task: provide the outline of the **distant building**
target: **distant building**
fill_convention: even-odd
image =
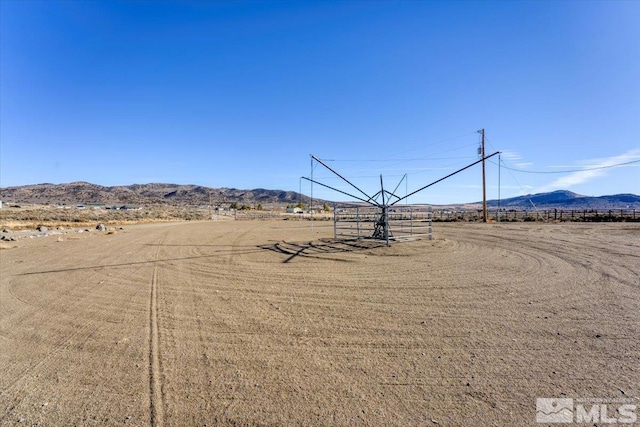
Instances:
[[[303,210],[301,208],[297,207],[287,207],[286,213],[294,213],[299,214],[303,213]]]

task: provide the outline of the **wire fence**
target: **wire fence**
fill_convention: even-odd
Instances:
[[[500,222],[536,221],[548,222],[640,222],[640,210],[632,209],[588,210],[571,210],[551,209],[534,211],[526,210],[488,210],[488,218],[493,221]],[[482,221],[482,210],[440,210],[434,209],[433,214],[433,221],[449,222],[462,221],[471,222]]]
[[[556,209],[536,210],[504,210],[488,210],[488,220],[498,222],[640,222],[640,209],[577,210]],[[438,222],[482,222],[482,210],[462,210],[434,209],[430,213],[428,207],[404,207],[389,212],[389,219],[391,223],[391,229],[402,234],[423,234],[429,221]],[[348,209],[337,207],[337,234],[353,234],[357,236],[371,234],[379,217],[377,210],[363,207]],[[236,211],[225,213],[227,217],[231,216],[238,220],[294,219],[303,220],[336,220],[333,213],[299,214],[288,214],[272,211]]]

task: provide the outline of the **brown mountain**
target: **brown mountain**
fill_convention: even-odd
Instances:
[[[158,183],[142,184],[136,184],[124,186],[103,186],[85,182],[73,182],[62,184],[50,184],[50,183],[0,188],[0,200],[10,204],[31,203],[59,205],[92,204],[117,205],[127,204],[132,205],[153,205],[158,204],[181,205],[208,205],[210,200],[215,205],[227,205],[234,202],[240,204],[287,204],[296,203],[301,200],[298,192],[261,189],[243,190],[232,188],[212,188],[196,185],[185,185]],[[302,201],[308,204],[308,198],[302,195]]]

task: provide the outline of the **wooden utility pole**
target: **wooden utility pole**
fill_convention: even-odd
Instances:
[[[486,190],[486,185],[485,162],[485,133],[483,128],[479,131],[481,135],[481,147],[482,169],[482,177],[483,199],[483,222],[487,223],[487,213]]]
[[[310,204],[309,208],[310,216],[311,227],[311,231],[313,234],[313,162],[314,158],[313,155],[310,155],[311,161],[310,175],[311,179],[310,192]]]

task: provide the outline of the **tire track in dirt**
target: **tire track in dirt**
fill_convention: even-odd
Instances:
[[[35,304],[28,301],[28,300],[24,299],[16,294],[13,288],[14,288],[15,284],[14,283],[10,283],[7,287],[8,293],[17,300],[28,306],[30,306],[38,309],[41,308],[40,305]]]
[[[73,371],[76,367],[60,368],[60,360],[73,354],[100,335],[112,312],[109,304],[103,304],[109,297],[98,292],[104,282],[104,271],[88,267],[88,273],[81,280],[82,286],[58,286],[67,281],[66,274],[64,279],[41,280],[48,272],[22,272],[10,275],[11,279],[3,286],[12,297],[27,309],[23,308],[11,314],[11,318],[3,318],[3,325],[12,320],[14,324],[19,324],[28,319],[36,325],[22,333],[17,330],[7,329],[6,337],[7,341],[22,348],[30,355],[25,363],[10,364],[4,367],[0,377],[0,426],[16,415],[15,411],[29,401],[31,395],[38,392],[43,385],[41,378],[45,377],[59,371]],[[20,276],[24,279],[26,273],[38,278],[27,281],[16,282],[13,278]],[[37,260],[43,266],[54,262],[51,257],[42,257]],[[42,320],[44,310],[52,314],[48,322],[43,325]],[[57,260],[60,252],[54,252],[53,259]],[[67,258],[72,259],[75,254],[71,252]],[[39,287],[34,285],[34,280],[40,283]],[[25,342],[29,344],[29,348],[25,347]]]
[[[633,249],[639,248],[634,245],[625,245],[632,249],[627,252],[619,250],[624,244],[613,238],[606,239],[592,236],[590,232],[576,237],[572,240],[559,238],[556,236],[541,240],[529,242],[527,252],[531,255],[544,255],[550,260],[554,259],[564,263],[575,271],[574,276],[588,278],[592,280],[602,279],[603,280],[614,279],[616,284],[637,288],[640,283],[640,274],[627,264],[635,263],[640,252],[635,255]],[[603,263],[598,256],[593,254],[604,254],[613,255],[616,260],[612,263]],[[508,243],[509,237],[489,236],[484,236],[485,239],[497,239]]]
[[[166,236],[166,233],[158,243],[154,259],[154,266],[151,285],[149,308],[149,391],[150,413],[150,424],[152,427],[164,425],[164,397],[162,388],[161,373],[161,367],[159,349],[158,301],[158,264],[160,249]]]
[[[47,366],[56,361],[55,356],[72,345],[74,343],[84,342],[89,339],[94,332],[98,329],[99,325],[96,325],[95,322],[89,322],[78,330],[60,341],[42,358],[26,367],[7,385],[0,390],[0,395],[6,394],[14,389],[16,385],[20,382],[30,373],[39,368]]]
[[[18,385],[23,382],[28,375],[38,369],[46,368],[57,362],[55,356],[75,345],[85,342],[99,329],[100,325],[97,321],[97,315],[88,320],[79,321],[80,315],[74,315],[71,319],[78,325],[76,330],[70,334],[60,338],[49,340],[48,338],[43,341],[42,345],[50,345],[53,347],[45,353],[40,359],[33,361],[18,371],[9,369],[5,370],[5,374],[15,374],[13,378],[8,380],[8,383],[0,388],[0,396],[6,395],[15,390]],[[42,307],[17,296],[12,289],[12,284],[8,284],[7,288],[9,293],[24,304],[35,309],[42,309]],[[97,309],[96,314],[101,314],[107,311],[106,307],[100,308],[94,303],[90,303],[86,309]],[[96,274],[90,275],[91,281],[95,281]],[[1,415],[0,422],[4,419]]]

